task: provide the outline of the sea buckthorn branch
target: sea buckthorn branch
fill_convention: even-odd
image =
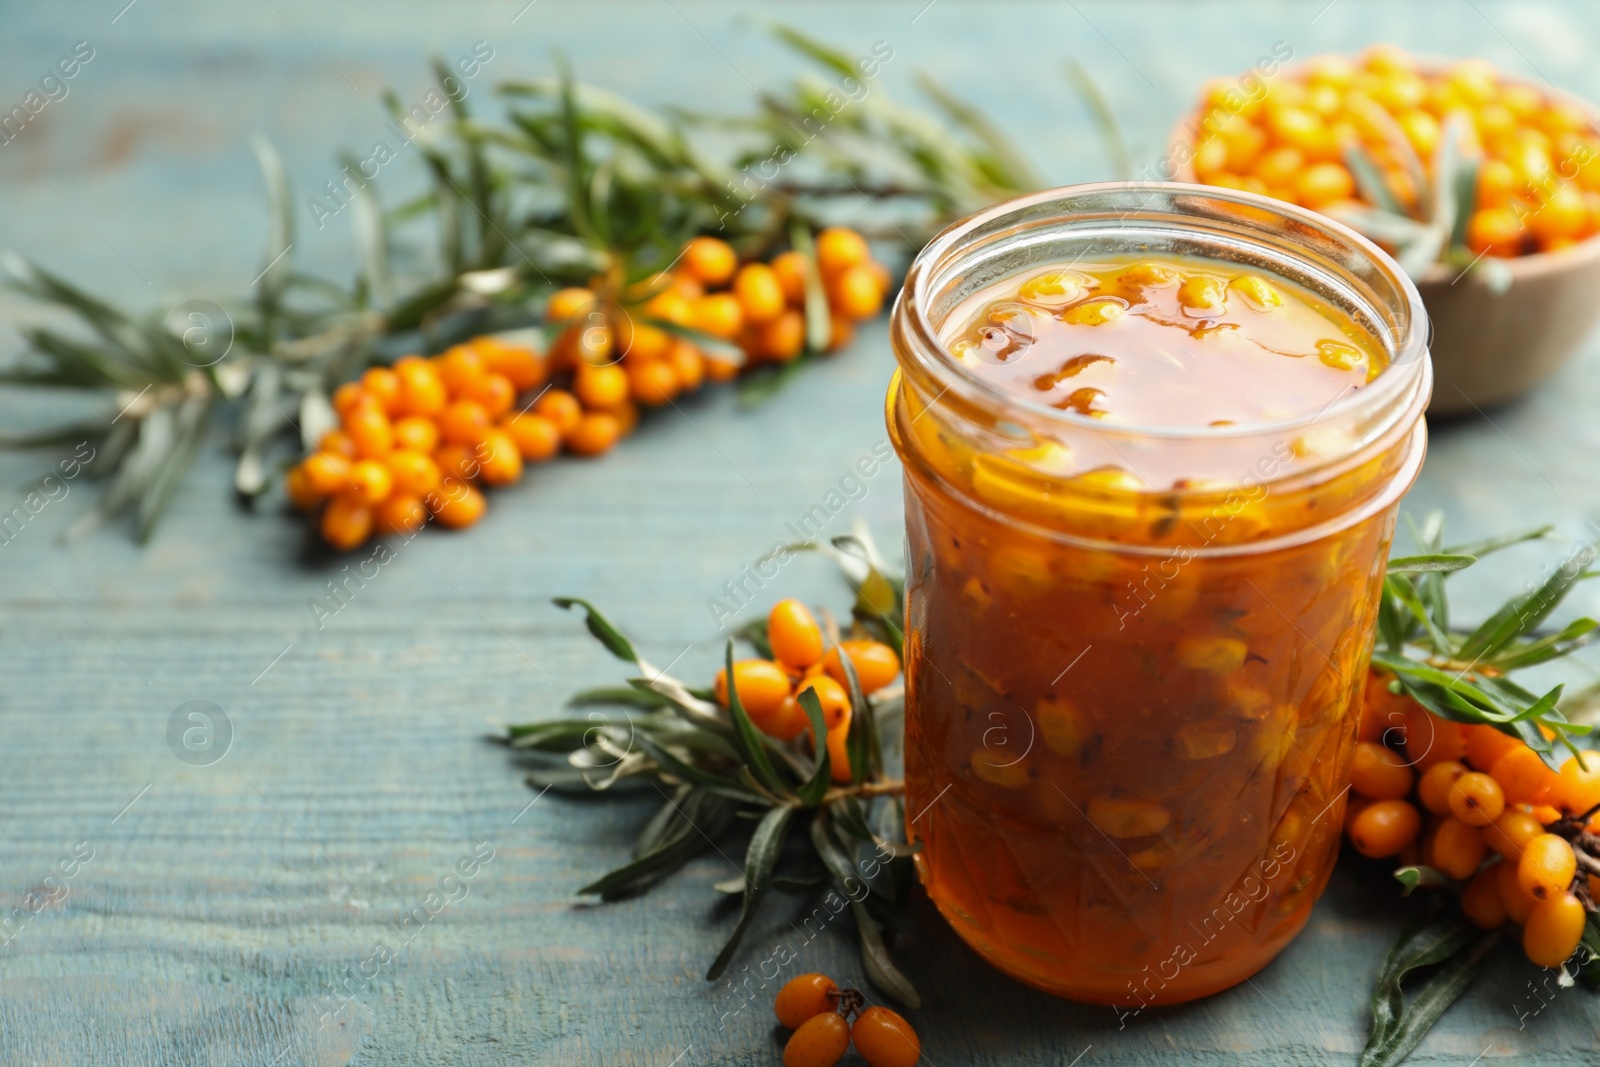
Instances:
[[[507,727],[502,740],[528,762],[530,787],[581,793],[657,790],[665,803],[643,828],[630,862],[581,888],[580,894],[612,900],[645,892],[733,831],[733,826],[753,824],[740,877],[718,884],[718,890],[742,894],[740,916],[707,975],[714,980],[729,966],[768,892],[834,891],[851,904],[867,974],[890,995],[915,1006],[916,991],[889,958],[882,931],[904,927],[902,913],[915,878],[909,866],[915,847],[893,840],[904,820],[904,781],[888,774],[882,723],[899,709],[899,655],[859,622],[846,635],[822,626],[798,600],[781,601],[763,622],[745,628],[739,636],[765,658],[736,661],[731,640],[712,689],[694,689],[645,661],[632,642],[591,603],[576,598],[557,598],[557,607],[583,610],[586,628],[607,651],[639,671],[627,684],[581,691],[568,704],[578,713],[570,718]],[[849,539],[847,573],[892,584],[868,539]],[[797,858],[784,844],[798,836],[811,843],[809,855]]]

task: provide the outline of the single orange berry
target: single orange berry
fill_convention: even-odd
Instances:
[[[350,411],[344,418],[343,429],[355,444],[359,456],[367,458],[381,457],[389,452],[393,446],[393,430],[388,418],[375,403],[363,403]]]
[[[1576,872],[1576,857],[1570,844],[1561,836],[1545,833],[1534,838],[1525,846],[1518,864],[1518,881],[1524,892],[1538,900],[1546,900],[1568,891]]]
[[[1540,803],[1546,800],[1558,783],[1558,776],[1547,765],[1538,753],[1524,745],[1513,749],[1499,758],[1489,773],[1502,789],[1507,804]]]
[[[828,1012],[811,1017],[799,1026],[790,1037],[785,1047],[783,1062],[784,1067],[833,1067],[848,1049],[850,1042],[850,1027],[844,1018],[835,1012]]]
[[[769,613],[767,624],[767,637],[775,657],[780,663],[797,670],[809,668],[821,660],[824,652],[823,637],[817,622],[805,604],[795,599],[786,599],[776,603]]]
[[[398,492],[392,495],[376,508],[374,515],[374,531],[381,536],[409,534],[421,529],[427,518],[427,511],[421,498],[414,494]]]
[[[297,465],[286,472],[284,483],[285,492],[292,506],[299,510],[308,510],[323,499],[326,495],[317,492],[312,486],[303,465]]]
[[[671,362],[667,360],[655,360],[630,365],[627,370],[628,392],[632,399],[647,406],[659,406],[670,402],[679,392],[678,376]]]
[[[788,362],[800,354],[804,347],[806,338],[804,316],[799,310],[791,308],[780,312],[778,316],[759,327],[755,335],[755,348],[758,355],[779,362]]]
[[[325,542],[340,550],[350,550],[362,544],[370,535],[373,525],[373,515],[370,507],[349,494],[340,494],[329,500],[320,518],[319,527]]]
[[[1509,916],[1499,888],[1499,869],[1503,864],[1484,868],[1475,874],[1462,894],[1461,903],[1463,912],[1470,921],[1483,929],[1494,929],[1504,924]]]
[[[480,477],[485,484],[495,486],[511,484],[520,479],[524,467],[520,451],[513,437],[502,428],[490,428],[475,449],[481,470]]]
[[[1552,799],[1555,805],[1574,815],[1580,814],[1600,804],[1600,752],[1586,751],[1582,755],[1569,757],[1562,765],[1558,781],[1553,784]]]
[[[617,347],[622,353],[623,360],[630,362],[652,360],[662,358],[669,352],[676,338],[663,329],[648,323],[635,323],[631,315],[624,311],[617,330]]]
[[[1467,751],[1467,739],[1460,725],[1433,715],[1407,696],[1400,704],[1402,726],[1401,730],[1407,759],[1420,774],[1437,763],[1448,761],[1462,761]]]
[[[1379,800],[1368,805],[1350,822],[1349,835],[1352,844],[1361,854],[1370,858],[1381,858],[1395,855],[1415,839],[1421,827],[1421,817],[1412,805],[1402,800]]]
[[[322,435],[318,442],[317,449],[322,452],[341,456],[348,459],[358,458],[355,442],[345,433],[341,430],[330,430]]]
[[[1467,244],[1474,252],[1502,256],[1515,256],[1520,253],[1526,234],[1521,221],[1512,209],[1503,207],[1493,207],[1474,211],[1469,218],[1467,233]]]
[[[470,484],[458,478],[450,477],[444,480],[438,490],[427,498],[427,505],[441,525],[451,528],[464,528],[477,522],[485,512],[487,503],[482,493]]]
[[[585,407],[604,410],[618,406],[628,398],[628,383],[627,374],[621,366],[613,365],[600,366],[580,365],[574,377],[574,392]]]
[[[589,457],[601,455],[614,446],[622,434],[622,423],[616,415],[604,412],[592,412],[583,415],[564,440],[568,447],[574,454]]]
[[[366,394],[379,402],[387,413],[393,415],[397,410],[400,392],[400,384],[398,376],[392,369],[384,367],[372,367],[365,371],[361,378],[361,387]]]
[[[551,458],[560,450],[561,434],[554,422],[540,415],[520,414],[505,422],[504,428],[511,436],[524,460],[531,462],[540,462]]]
[[[364,402],[374,398],[369,398],[359,382],[346,382],[335,388],[330,401],[334,411],[342,417],[346,416],[349,412]]]
[[[396,410],[404,415],[432,416],[441,411],[448,401],[448,395],[443,382],[431,364],[417,357],[407,357],[395,363],[395,371],[400,381],[400,393]]]
[[[566,322],[577,318],[593,308],[595,301],[593,292],[585,288],[566,288],[558,291],[552,295],[546,307],[546,319],[551,322]]]
[[[697,236],[687,243],[678,261],[679,266],[691,278],[706,286],[719,286],[724,284],[732,277],[737,265],[737,254],[726,242],[713,237]]]
[[[848,725],[851,712],[851,704],[848,692],[842,685],[825,675],[802,679],[794,692],[797,698],[809,689],[817,696],[826,729],[831,733],[836,728]]]
[[[458,480],[474,481],[479,477],[481,470],[475,446],[457,445],[445,445],[436,454],[436,462],[441,472],[441,480],[452,477]]]
[[[838,988],[835,982],[827,976],[819,973],[808,973],[793,978],[782,987],[775,998],[775,1011],[780,1024],[789,1029],[796,1029],[809,1019],[817,1015],[832,1011],[836,1008]]]
[[[845,269],[834,278],[829,288],[830,302],[840,313],[851,319],[860,320],[872,317],[882,309],[884,289],[872,264],[863,262]]]
[[[352,465],[349,472],[350,494],[358,501],[369,506],[377,505],[389,497],[394,485],[394,478],[389,468],[381,460],[363,459]]]
[[[699,388],[706,376],[707,371],[705,359],[697,348],[686,340],[676,339],[671,348],[668,358],[677,376],[683,392],[691,392]]]
[[[734,663],[735,686],[742,707],[752,719],[768,717],[777,712],[786,697],[790,695],[789,678],[780,665],[766,659],[749,659]],[[726,668],[718,672],[714,684],[715,699],[724,707],[728,706]]]
[[[535,401],[531,412],[550,421],[563,436],[569,434],[576,426],[583,414],[582,407],[577,398],[570,392],[560,389],[549,389]]]
[[[470,345],[455,345],[433,361],[439,375],[452,397],[462,397],[468,389],[488,372],[482,356]]]
[[[782,288],[772,268],[762,263],[750,263],[739,269],[733,284],[733,292],[742,308],[745,321],[755,325],[765,324],[776,318],[784,311],[786,304]]]
[[[1526,920],[1523,938],[1524,951],[1530,960],[1539,966],[1553,968],[1562,966],[1576,950],[1585,931],[1587,916],[1583,903],[1571,892],[1563,892],[1536,904]]]
[[[1355,792],[1373,799],[1402,799],[1409,795],[1414,781],[1414,772],[1398,754],[1376,742],[1357,742],[1352,760],[1350,774],[1351,787]]]
[[[720,357],[705,357],[705,372],[708,379],[715,383],[724,383],[732,380],[739,374],[740,364],[732,360]]]
[[[1502,902],[1511,921],[1520,925],[1525,924],[1534,906],[1540,902],[1530,895],[1521,887],[1518,874],[1518,863],[1514,860],[1509,860],[1488,869],[1497,872],[1497,884]]]
[[[848,748],[849,723],[847,715],[847,720],[826,733],[826,744],[830,762],[830,778],[836,784],[846,784],[852,780],[852,769]]]
[[[1417,786],[1418,798],[1428,811],[1436,815],[1450,814],[1450,790],[1457,780],[1469,772],[1464,765],[1455,761],[1444,761],[1429,768],[1422,776]]]
[[[744,325],[744,311],[739,299],[733,294],[726,291],[707,295],[691,303],[691,327],[718,338],[731,339],[738,336]]]
[[[1501,787],[1495,779],[1481,772],[1471,772],[1460,777],[1451,788],[1448,796],[1451,813],[1459,820],[1473,826],[1486,826],[1498,819],[1505,809],[1505,800]]]
[[[778,710],[769,719],[757,724],[759,729],[781,741],[788,742],[810,730],[810,722],[809,717],[792,694],[783,701]]]
[[[899,675],[901,667],[899,659],[893,649],[877,641],[862,639],[851,639],[840,642],[837,647],[829,649],[823,661],[827,674],[842,685],[849,684],[839,657],[840,649],[848,656],[857,676],[863,695],[870,695],[885,687]]]
[[[1507,753],[1519,747],[1525,747],[1521,741],[1490,726],[1476,725],[1467,727],[1466,760],[1474,769],[1490,773],[1498,760]]]
[[[384,459],[393,477],[395,489],[400,493],[420,498],[437,488],[441,475],[438,465],[429,454],[408,449],[395,449]]]
[[[515,399],[516,390],[508,378],[502,375],[486,371],[483,375],[469,381],[460,392],[463,399],[475,401],[481,405],[492,419],[504,414],[510,409]]]
[[[540,356],[529,348],[507,343],[495,338],[485,337],[476,339],[472,342],[473,346],[481,355],[489,372],[505,377],[517,392],[530,390],[543,383],[547,374],[546,366]]]
[[[1471,877],[1482,863],[1487,853],[1487,845],[1479,828],[1451,816],[1443,819],[1435,829],[1426,862],[1458,881]]]
[[[832,276],[869,259],[869,248],[864,238],[854,230],[841,227],[831,227],[821,231],[816,237],[816,253],[819,266],[824,275]]]
[[[920,1040],[908,1021],[892,1010],[879,1006],[872,1006],[861,1012],[851,1028],[851,1036],[856,1050],[870,1067],[914,1067],[921,1057]]]
[[[482,441],[492,425],[488,411],[479,402],[464,399],[454,401],[440,413],[438,423],[442,439],[448,444],[475,446]]]
[[[351,488],[349,477],[351,463],[343,455],[320,452],[307,456],[299,468],[304,472],[308,489],[320,499]]]
[[[1514,865],[1519,861],[1529,842],[1544,833],[1544,825],[1532,813],[1518,809],[1507,809],[1495,822],[1484,829],[1486,843]]]
[[[393,447],[398,450],[403,449],[430,454],[437,448],[439,441],[439,432],[437,424],[430,418],[421,416],[405,416],[393,423]]]
[[[791,306],[800,306],[804,302],[807,268],[806,257],[800,252],[791,250],[783,253],[774,258],[770,264],[778,280],[786,300]]]
[[[855,322],[835,311],[830,314],[830,331],[827,349],[831,353],[845,346],[853,339],[855,331]]]

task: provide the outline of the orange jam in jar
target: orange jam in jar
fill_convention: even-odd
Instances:
[[[888,426],[906,469],[907,828],[928,893],[962,937],[1002,970],[1061,996],[1134,1008],[1201,997],[1240,982],[1266,965],[1304,925],[1336,858],[1348,769],[1384,567],[1399,501],[1422,464],[1430,377],[1424,316],[1414,287],[1383,252],[1336,222],[1253,194],[1168,183],[1056,189],[998,205],[945,231],[916,258],[894,312],[892,334],[900,369],[888,393]]]

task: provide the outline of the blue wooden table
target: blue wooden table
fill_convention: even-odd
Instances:
[[[91,499],[79,481],[0,551],[0,910],[20,909],[0,950],[0,1063],[98,1065],[729,1065],[779,1062],[769,998],[700,979],[733,918],[709,887],[733,868],[713,851],[643,901],[575,907],[572,890],[623,859],[645,808],[533,796],[505,752],[487,742],[488,724],[554,714],[570,690],[615,679],[615,667],[549,596],[575,592],[605,605],[658,663],[685,652],[677,673],[708,678],[722,639],[706,603],[883,439],[881,396],[891,365],[882,324],[755,414],[717,396],[652,421],[604,463],[557,462],[495,497],[488,519],[468,534],[419,536],[331,618],[308,608],[345,562],[306,556],[299,525],[234,507],[222,448],[207,449],[152,544],[140,551],[115,531],[63,548],[54,539]],[[547,72],[552,48],[568,54],[583,77],[648,102],[731,111],[799,69],[762,28],[775,7],[733,3],[373,2],[98,0],[90,5],[10,5],[0,40],[0,113],[83,41],[94,57],[0,152],[1,243],[132,305],[243,292],[259,268],[266,221],[247,137],[262,130],[280,146],[302,197],[335,176],[335,152],[382,135],[378,91],[423,92],[429,52],[451,59],[485,40],[495,55],[477,84]],[[1388,39],[1418,51],[1483,55],[1510,69],[1600,98],[1600,9],[1579,0],[1533,4],[1318,0],[1312,3],[911,3],[785,6],[784,19],[853,52],[889,42],[883,85],[904,95],[923,68],[1000,119],[1051,177],[1064,183],[1107,175],[1090,119],[1061,72],[1069,56],[1086,65],[1120,115],[1137,159],[1155,161],[1167,126],[1206,79],[1243,70],[1280,40],[1303,56]],[[897,951],[927,1000],[915,1019],[931,1064],[1350,1064],[1364,1039],[1370,978],[1398,920],[1359,873],[1341,872],[1303,936],[1254,982],[1203,1002],[1128,1019],[1036,994],[985,968],[924,905]],[[1549,520],[1570,540],[1596,512],[1600,342],[1526,403],[1438,430],[1410,511],[1442,508],[1463,538]],[[1586,991],[1562,991],[1535,1016],[1525,985],[1540,975],[1507,952],[1415,1053],[1417,1064],[1594,1063],[1600,1004]],[[901,516],[899,470],[887,468],[832,523],[829,534],[862,517],[896,545]],[[180,761],[168,725],[194,700],[232,733],[224,759]],[[344,219],[318,230],[307,213],[297,240],[303,263],[336,274],[353,266]],[[843,605],[843,588],[821,560],[798,560],[769,590]],[[806,946],[803,966],[860,983],[852,938],[841,930]],[[0,488],[7,509],[54,457],[1,455]],[[1461,612],[1469,617],[1520,586],[1520,572],[1466,579]],[[783,900],[753,930],[735,976],[791,933]],[[33,425],[68,405],[0,394],[0,426]],[[6,293],[0,317],[16,325],[40,313]],[[1555,544],[1517,550],[1530,570],[1562,553]],[[399,161],[393,188],[417,180],[414,160]]]

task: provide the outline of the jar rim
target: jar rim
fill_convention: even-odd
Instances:
[[[913,259],[894,309],[894,316],[915,341],[908,348],[926,371],[936,374],[943,389],[976,406],[1018,410],[1049,425],[1172,440],[1219,440],[1301,430],[1315,423],[1384,402],[1407,389],[1416,389],[1418,376],[1428,374],[1429,321],[1418,288],[1393,259],[1367,237],[1327,216],[1260,194],[1192,183],[1149,181],[1115,181],[1061,186],[1007,199],[959,220],[938,233]],[[1321,409],[1284,418],[1219,426],[1112,423],[1025,398],[970,370],[942,342],[928,312],[932,287],[942,276],[939,268],[981,234],[1012,215],[1023,220],[1031,210],[1054,202],[1101,199],[1115,194],[1204,198],[1255,213],[1275,214],[1299,227],[1317,231],[1352,248],[1378,267],[1405,302],[1404,337],[1379,338],[1388,348],[1388,364],[1365,388],[1342,394]],[[1125,218],[1139,210],[1131,204]]]

